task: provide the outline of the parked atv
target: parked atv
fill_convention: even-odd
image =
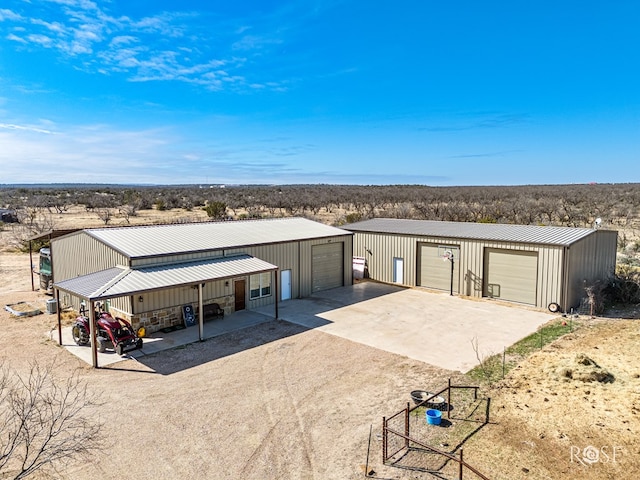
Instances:
[[[104,353],[108,348],[114,350],[118,355],[122,355],[127,351],[142,348],[143,340],[137,336],[130,323],[123,319],[118,317],[113,317],[107,312],[101,311],[99,307],[96,312],[97,336],[97,349],[100,353]],[[80,314],[76,319],[72,328],[72,334],[75,344],[82,346],[90,344],[90,333],[89,318],[83,307]]]

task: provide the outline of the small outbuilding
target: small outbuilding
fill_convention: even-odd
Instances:
[[[60,304],[79,310],[82,302],[92,305],[99,301],[111,312],[130,321],[135,328],[144,327],[148,333],[183,323],[183,308],[190,305],[196,313],[214,304],[228,314],[275,303],[277,313],[277,301],[308,296],[318,291],[351,284],[352,233],[303,218],[276,219],[85,229],[51,240],[54,286]]]
[[[549,226],[491,224],[377,218],[347,225],[342,227],[354,233],[354,256],[365,258],[367,271],[370,278],[380,281],[411,286],[419,286],[472,297],[486,297],[543,308],[557,309],[567,312],[578,306],[585,295],[585,285],[598,280],[606,280],[614,275],[616,261],[617,231]]]

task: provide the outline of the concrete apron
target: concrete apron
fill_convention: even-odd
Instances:
[[[102,353],[98,353],[98,366],[103,367],[128,359],[134,359],[187,344],[199,342],[198,325],[187,328],[166,333],[161,331],[155,332],[143,338],[143,349],[128,351],[122,356],[117,355],[112,349]],[[267,314],[246,310],[227,315],[223,318],[209,321],[204,323],[204,340],[273,320],[274,310],[271,305],[271,311]],[[91,350],[90,346],[79,346],[74,343],[71,332],[71,327],[64,327],[62,333],[63,347],[70,352],[88,364],[92,366]],[[49,333],[51,340],[57,342],[58,334],[56,329]]]
[[[445,293],[435,293],[420,289],[410,289],[371,282],[363,282],[355,285],[319,292],[308,298],[284,301],[279,304],[279,319],[297,324],[446,369],[466,372],[479,363],[472,344],[476,339],[481,358],[497,353],[533,332],[541,325],[558,316],[517,306],[507,306],[486,300],[465,299]],[[156,332],[144,338],[143,349],[128,352],[121,357],[111,350],[98,354],[98,366],[107,366],[126,359],[137,358],[198,341],[198,327],[194,326],[168,333]],[[210,338],[273,320],[274,306],[270,305],[256,310],[236,312],[221,319],[206,322],[204,326],[204,339]],[[63,329],[63,346],[88,364],[92,364],[90,346],[76,346],[71,335],[71,326]],[[57,342],[57,329],[49,333],[52,340]]]
[[[401,355],[449,370],[466,372],[479,363],[472,343],[477,339],[478,350],[481,358],[494,354],[502,353],[503,349],[532,333],[540,326],[557,316],[519,306],[510,306],[487,300],[466,299],[444,293],[435,293],[421,289],[409,289],[371,282],[363,282],[355,285],[319,292],[308,298],[283,302],[279,307],[279,314],[281,319],[393,353]]]

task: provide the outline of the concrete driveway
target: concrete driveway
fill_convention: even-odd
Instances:
[[[279,318],[283,320],[427,363],[441,368],[466,372],[479,363],[471,342],[476,338],[481,357],[497,353],[529,334],[556,316],[516,306],[507,306],[484,300],[474,300],[418,289],[409,289],[371,282],[362,283],[317,293],[308,298],[290,300],[279,304]],[[198,341],[198,328],[193,327],[169,333],[157,332],[144,339],[143,349],[133,351],[122,357],[111,351],[98,354],[99,366],[105,366],[130,358],[137,358]],[[210,338],[273,320],[274,306],[270,305],[253,311],[241,311],[227,316],[223,319],[205,323],[204,336]],[[74,344],[71,335],[71,327],[63,328],[63,347],[91,365],[91,351],[89,347],[79,347]],[[50,332],[51,340],[56,336]]]
[[[540,326],[556,316],[518,306],[509,306],[486,300],[465,299],[445,293],[434,293],[419,289],[409,289],[371,282],[362,283],[318,293],[309,298],[286,301],[279,304],[279,318],[311,328],[390,352],[406,356],[438,367],[465,372],[477,365],[478,361],[472,343],[477,338],[478,351],[482,357],[497,353],[533,332]],[[272,306],[263,312],[273,312]]]

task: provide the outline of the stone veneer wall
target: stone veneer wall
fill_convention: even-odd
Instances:
[[[133,328],[137,331],[139,327],[144,326],[147,334],[149,334],[171,326],[183,324],[184,322],[182,315],[182,305],[180,305],[132,315],[111,307],[110,309],[114,315],[124,318],[130,322]],[[218,303],[224,310],[226,315],[234,312],[235,302],[235,295],[229,295],[220,298],[208,300],[202,303],[205,305],[213,303]],[[193,305],[195,312],[197,309],[197,303]]]

